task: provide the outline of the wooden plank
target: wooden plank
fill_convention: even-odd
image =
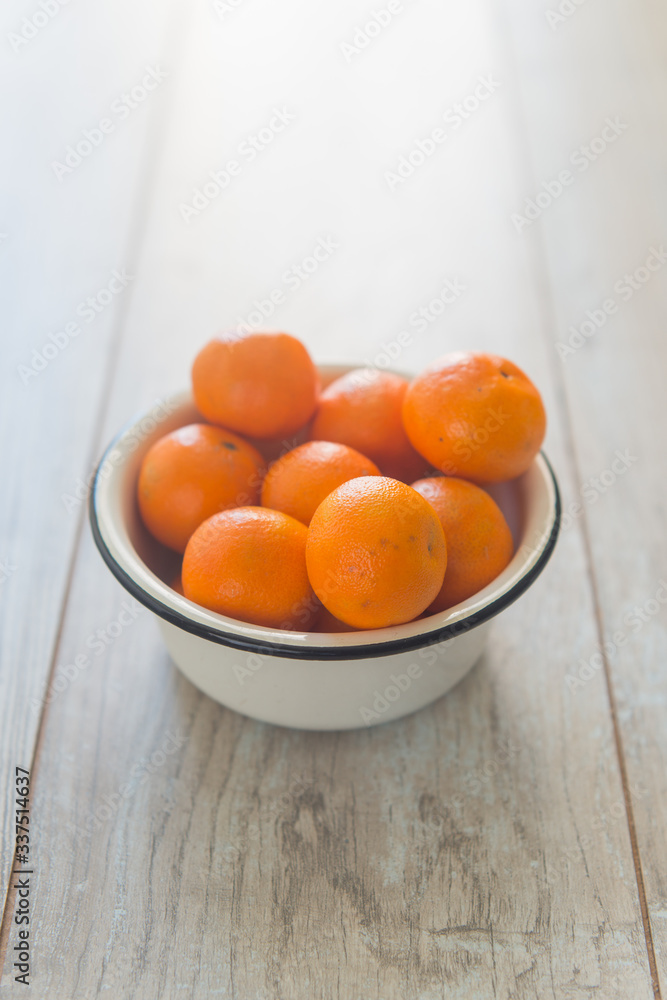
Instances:
[[[33,884],[34,986],[48,996],[151,995],[184,989],[191,995],[271,996],[320,995],[338,978],[341,997],[545,996],[565,997],[573,986],[607,995],[651,996],[624,822],[616,819],[622,797],[600,681],[589,702],[569,695],[562,684],[561,641],[583,646],[590,638],[571,608],[575,600],[588,604],[584,586],[566,598],[553,583],[574,565],[583,581],[580,546],[573,533],[549,575],[496,627],[491,651],[466,682],[430,710],[377,730],[338,734],[305,734],[262,726],[222,709],[201,695],[171,668],[148,616],[140,616],[52,702],[38,764],[33,809],[37,871]],[[124,596],[96,558],[87,537],[71,603],[78,610],[63,636],[63,654],[70,664],[97,628],[114,632]],[[610,820],[602,831],[593,801]]]
[[[0,277],[3,287],[3,390],[0,394],[0,438],[4,467],[12,470],[0,495],[0,754],[4,763],[0,780],[0,898],[4,904],[13,852],[14,766],[30,767],[42,709],[42,692],[51,668],[75,545],[83,515],[86,486],[93,462],[99,406],[112,362],[116,331],[133,284],[113,274],[132,273],[133,259],[129,236],[134,224],[141,168],[145,158],[150,110],[159,109],[159,91],[124,115],[110,105],[142,80],[148,65],[158,65],[166,11],[154,3],[139,17],[129,3],[118,4],[111,19],[74,6],[61,9],[43,27],[25,26],[26,6],[14,1],[3,9],[3,78],[14,97],[3,102],[1,127],[12,156],[2,158],[2,189],[13,194],[2,208]],[[124,42],[124,60],[119,63],[112,33],[131,18],[135,28]],[[77,166],[75,148],[66,167],[67,147],[83,141],[84,156]],[[114,129],[104,134],[96,125],[107,115]],[[84,138],[86,128],[99,148]],[[46,16],[36,8],[38,25]],[[54,160],[71,172],[53,168]],[[94,310],[85,300],[94,297]]]
[[[626,779],[639,863],[639,878],[647,909],[646,921],[663,990],[667,981],[667,863],[663,836],[667,826],[665,700],[667,649],[665,568],[667,552],[664,497],[667,483],[664,458],[667,415],[663,382],[667,361],[663,322],[667,300],[667,208],[663,191],[667,152],[662,111],[667,97],[667,12],[648,3],[619,3],[612,11],[591,3],[551,31],[541,21],[540,13],[511,3],[518,67],[532,167],[529,193],[554,174],[582,144],[589,147],[587,171],[580,170],[578,153],[573,186],[536,222],[533,247],[541,245],[555,310],[553,365],[565,388],[571,413],[571,444],[580,485],[576,515],[585,526],[594,568],[602,640],[607,643],[606,663],[618,734],[626,760]],[[570,683],[583,702],[589,697],[586,676],[602,667],[594,644],[580,663],[572,658]],[[603,143],[592,143],[608,117],[627,127],[602,151]]]
[[[548,572],[496,625],[488,652],[473,673],[446,698],[418,715],[378,729],[338,734],[299,733],[257,724],[211,703],[173,670],[148,615],[140,615],[48,706],[34,789],[37,872],[34,883],[35,991],[48,996],[267,996],[509,998],[653,996],[606,690],[598,672],[582,698],[563,683],[571,658],[585,655],[597,635],[580,523],[567,532]],[[484,5],[447,10],[428,2],[405,10],[400,30],[388,30],[348,65],[336,44],[352,35],[360,17],[350,2],[322,15],[298,2],[279,9],[258,1],[235,12],[225,35],[200,11],[163,161],[156,179],[148,229],[105,427],[106,436],[137,407],[182,384],[194,350],[218,325],[244,317],[275,288],[291,291],[270,319],[302,335],[320,361],[374,357],[450,279],[460,278],[467,290],[400,355],[400,367],[417,368],[442,350],[470,346],[500,350],[522,363],[544,390],[551,417],[548,446],[569,503],[579,482],[568,458],[564,414],[544,342],[551,306],[536,293],[534,257],[506,224],[520,193],[514,169],[519,156],[508,62]],[[124,598],[85,536],[77,560],[58,658],[70,664],[100,627],[108,634]],[[284,103],[297,119],[188,226],[178,206]],[[490,72],[502,86],[406,184],[391,192],[383,174]],[[297,291],[281,276],[330,235],[341,245]],[[7,958],[2,982],[8,998],[16,994]]]

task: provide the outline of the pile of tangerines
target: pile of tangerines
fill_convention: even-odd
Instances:
[[[241,621],[273,628],[327,632],[372,629],[406,623],[422,615],[443,611],[475,595],[503,571],[513,556],[513,540],[503,513],[483,486],[515,478],[529,468],[543,441],[547,420],[539,392],[523,372],[508,360],[485,353],[453,353],[441,358],[411,381],[386,371],[356,369],[322,387],[318,372],[303,343],[285,332],[225,333],[203,347],[192,368],[193,395],[203,421],[176,429],[153,444],[143,460],[138,483],[138,500],[143,522],[157,540],[183,555],[182,570],[172,586],[193,602]],[[294,446],[283,446],[292,434]]]

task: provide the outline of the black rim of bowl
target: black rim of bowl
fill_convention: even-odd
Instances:
[[[101,470],[108,455],[125,431],[121,431],[110,444],[101,459],[97,468],[89,501],[89,514],[93,537],[100,554],[113,575],[133,597],[159,617],[190,633],[216,643],[256,654],[308,660],[340,660],[372,658],[414,650],[447,641],[462,635],[490,620],[516,601],[532,584],[545,568],[554,550],[560,529],[562,507],[559,486],[551,464],[545,454],[541,452],[552,479],[555,493],[554,521],[550,535],[535,565],[504,594],[478,611],[460,620],[425,633],[367,644],[343,646],[296,646],[243,636],[199,623],[147,593],[117,561],[110,551],[101,533],[97,511],[97,493]]]

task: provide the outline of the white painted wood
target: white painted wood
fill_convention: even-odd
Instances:
[[[565,675],[595,644],[597,623],[580,520],[563,535],[552,565],[526,597],[495,624],[490,652],[462,684],[429,710],[373,731],[312,735],[255,724],[214,705],[177,674],[146,614],[127,625],[48,707],[35,773],[34,829],[40,866],[34,885],[35,993],[45,996],[118,996],[416,998],[653,997],[608,695],[599,670],[581,691],[569,691]],[[411,6],[348,66],[338,46],[367,17],[348,1],[324,12],[314,5],[249,0],[221,21],[210,6],[198,8],[164,150],[146,206],[148,218],[102,436],[108,437],[135,409],[184,384],[193,352],[219,325],[236,323],[279,286],[287,294],[270,321],[302,335],[318,360],[371,360],[450,279],[467,288],[396,360],[401,368],[417,368],[444,350],[467,346],[499,350],[526,368],[543,390],[551,418],[547,445],[569,504],[580,485],[567,434],[568,413],[548,340],[554,316],[534,240],[518,238],[509,221],[529,176],[517,99],[524,89],[509,47],[520,26],[502,34],[496,8],[478,3],[447,7],[426,0]],[[86,532],[78,553],[57,661],[70,664],[98,629],[115,623],[125,596],[103,566]],[[489,73],[501,86],[406,184],[391,192],[382,175]],[[283,105],[298,117],[188,226],[179,213],[180,205]],[[340,245],[297,292],[281,276],[330,235]],[[18,995],[5,960],[2,997]]]
[[[5,476],[0,498],[0,708],[0,898],[4,901],[13,850],[13,766],[31,766],[40,714],[41,691],[51,669],[73,551],[83,512],[82,497],[94,462],[98,413],[114,358],[114,339],[134,286],[112,278],[114,271],[133,273],[134,253],[131,237],[144,196],[141,185],[152,121],[167,93],[165,85],[124,117],[110,106],[160,62],[167,9],[158,4],[144,5],[140,12],[129,2],[93,9],[81,4],[63,7],[26,42],[17,34],[27,16],[42,23],[45,12],[13,1],[3,6],[1,74],[5,98],[1,114],[5,153],[0,170],[2,193],[0,216],[0,282],[3,291],[2,388],[0,395],[0,445]],[[69,173],[56,176],[52,161],[64,162],[68,146],[75,145],[106,116],[114,131],[90,133],[99,144]],[[94,312],[84,301],[102,292]],[[107,303],[110,281],[119,292]]]
[[[603,153],[596,143],[589,154],[601,153],[575,181],[524,237],[542,260],[554,311],[549,338],[553,343],[553,368],[566,393],[571,425],[571,444],[579,480],[580,517],[589,534],[603,639],[607,644],[612,690],[626,767],[650,926],[663,990],[667,975],[667,857],[663,846],[667,827],[665,698],[667,650],[667,535],[665,531],[665,455],[667,416],[664,388],[667,354],[663,327],[667,297],[667,207],[664,182],[667,159],[663,112],[667,95],[667,13],[649,3],[587,4],[551,32],[536,9],[528,14],[521,5],[510,3],[525,133],[528,139],[530,192],[567,162],[570,152],[598,137],[607,118],[626,126]],[[572,660],[573,684],[597,651],[594,644],[586,652],[583,667]],[[588,698],[588,686],[575,688],[583,702]],[[556,344],[572,345],[574,352],[557,351]]]

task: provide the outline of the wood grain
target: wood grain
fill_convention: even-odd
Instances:
[[[146,6],[143,18],[127,3],[120,3],[112,20],[67,8],[14,52],[7,40],[2,76],[17,98],[3,103],[3,129],[14,155],[2,159],[2,188],[8,195],[2,214],[1,279],[5,291],[3,315],[3,390],[0,394],[0,444],[4,469],[11,469],[0,496],[0,657],[4,668],[0,672],[0,897],[4,903],[13,853],[14,766],[30,767],[43,706],[42,699],[53,663],[74,550],[84,515],[86,489],[95,458],[98,414],[113,357],[118,322],[133,288],[129,282],[109,304],[105,291],[98,312],[89,312],[84,300],[107,288],[114,270],[133,270],[128,235],[133,226],[137,185],[145,158],[149,106],[139,107],[106,138],[105,145],[58,180],[51,163],[64,161],[67,146],[76,143],[109,112],[110,103],[140,80],[148,63],[158,63],[165,16],[159,4]],[[26,14],[25,6],[14,2],[3,9],[5,32],[16,35]],[[109,31],[133,22],[133,31],[123,42],[124,60],[120,65]],[[70,338],[62,332],[74,322],[80,332]]]
[[[665,457],[667,410],[662,384],[667,358],[662,322],[667,302],[665,172],[667,158],[661,109],[667,96],[667,16],[663,8],[621,3],[610,17],[602,10],[583,11],[568,26],[568,40],[536,32],[518,6],[513,25],[534,188],[566,159],[565,153],[591,141],[609,116],[627,127],[590,165],[558,204],[543,214],[535,238],[542,243],[550,293],[554,304],[554,365],[567,393],[571,447],[580,484],[579,501],[593,568],[601,642],[607,642],[605,665],[623,759],[636,839],[638,879],[647,904],[647,927],[662,982],[667,980],[667,858],[663,847],[667,821],[664,668],[667,647],[666,606]],[[581,667],[573,663],[573,685],[597,648],[591,646]],[[590,317],[601,326],[584,326],[585,336],[575,334]],[[557,356],[556,343],[575,349]],[[547,123],[542,109],[548,98],[550,111]],[[612,301],[614,311],[605,316],[604,304]],[[559,89],[554,81],[568,81]]]
[[[566,683],[574,665],[596,648],[598,622],[591,576],[604,541],[617,534],[609,520],[589,550],[582,517],[563,532],[553,563],[527,595],[496,622],[487,653],[463,684],[427,711],[376,729],[338,734],[301,733],[262,725],[225,710],[199,693],[171,666],[148,613],[138,614],[47,707],[35,764],[33,815],[37,869],[33,895],[34,995],[73,998],[111,997],[370,998],[648,998],[654,995],[608,688],[599,670],[579,689]],[[557,310],[569,308],[565,284],[550,283],[570,251],[564,236],[543,259],[538,239],[520,239],[509,220],[533,179],[528,131],[548,142],[548,122],[520,112],[535,81],[527,26],[511,5],[506,23],[494,4],[446,7],[424,0],[348,65],[338,43],[351,37],[362,16],[350,1],[323,11],[295,0],[279,7],[254,0],[220,21],[209,7],[196,9],[191,35],[182,37],[182,69],[160,160],[147,190],[145,237],[136,246],[136,278],[103,421],[105,438],[138,407],[183,384],[192,354],[218,326],[246,316],[277,287],[287,291],[272,320],[302,336],[319,361],[371,360],[451,278],[466,289],[401,355],[396,367],[417,369],[439,352],[461,346],[495,349],[517,360],[543,388],[551,418],[547,445],[569,505],[579,495],[582,459],[570,440],[576,390],[563,385],[551,342]],[[117,619],[125,596],[105,569],[86,531],[78,548],[56,660],[67,665]],[[500,86],[426,164],[392,193],[383,176],[390,166],[490,73]],[[196,219],[185,224],[178,207],[283,105],[295,118]],[[282,278],[322,238],[338,243],[328,260],[295,290]],[[629,771],[629,793],[646,849],[655,830],[641,773]],[[601,428],[612,425],[613,393],[596,394],[589,388]],[[19,995],[7,956],[1,986],[3,999]],[[587,58],[563,35],[563,57]],[[544,97],[560,109],[557,76]],[[600,252],[592,237],[584,256]]]
[[[622,796],[601,682],[583,698],[569,698],[563,683],[562,642],[584,642],[572,604],[588,602],[583,584],[565,599],[547,575],[495,630],[492,650],[463,684],[434,707],[402,722],[354,734],[303,734],[253,723],[215,706],[170,667],[149,617],[139,617],[51,706],[39,759],[34,814],[37,833],[34,932],[40,951],[34,986],[43,995],[86,997],[106,994],[145,997],[171,994],[298,997],[307,994],[375,997],[518,996],[566,995],[573,985],[612,996],[651,996],[624,821],[615,819]],[[62,644],[70,661],[88,633],[116,618],[122,595],[85,540],[72,598],[79,615],[67,625]],[[579,544],[572,534],[551,573],[576,562]]]

